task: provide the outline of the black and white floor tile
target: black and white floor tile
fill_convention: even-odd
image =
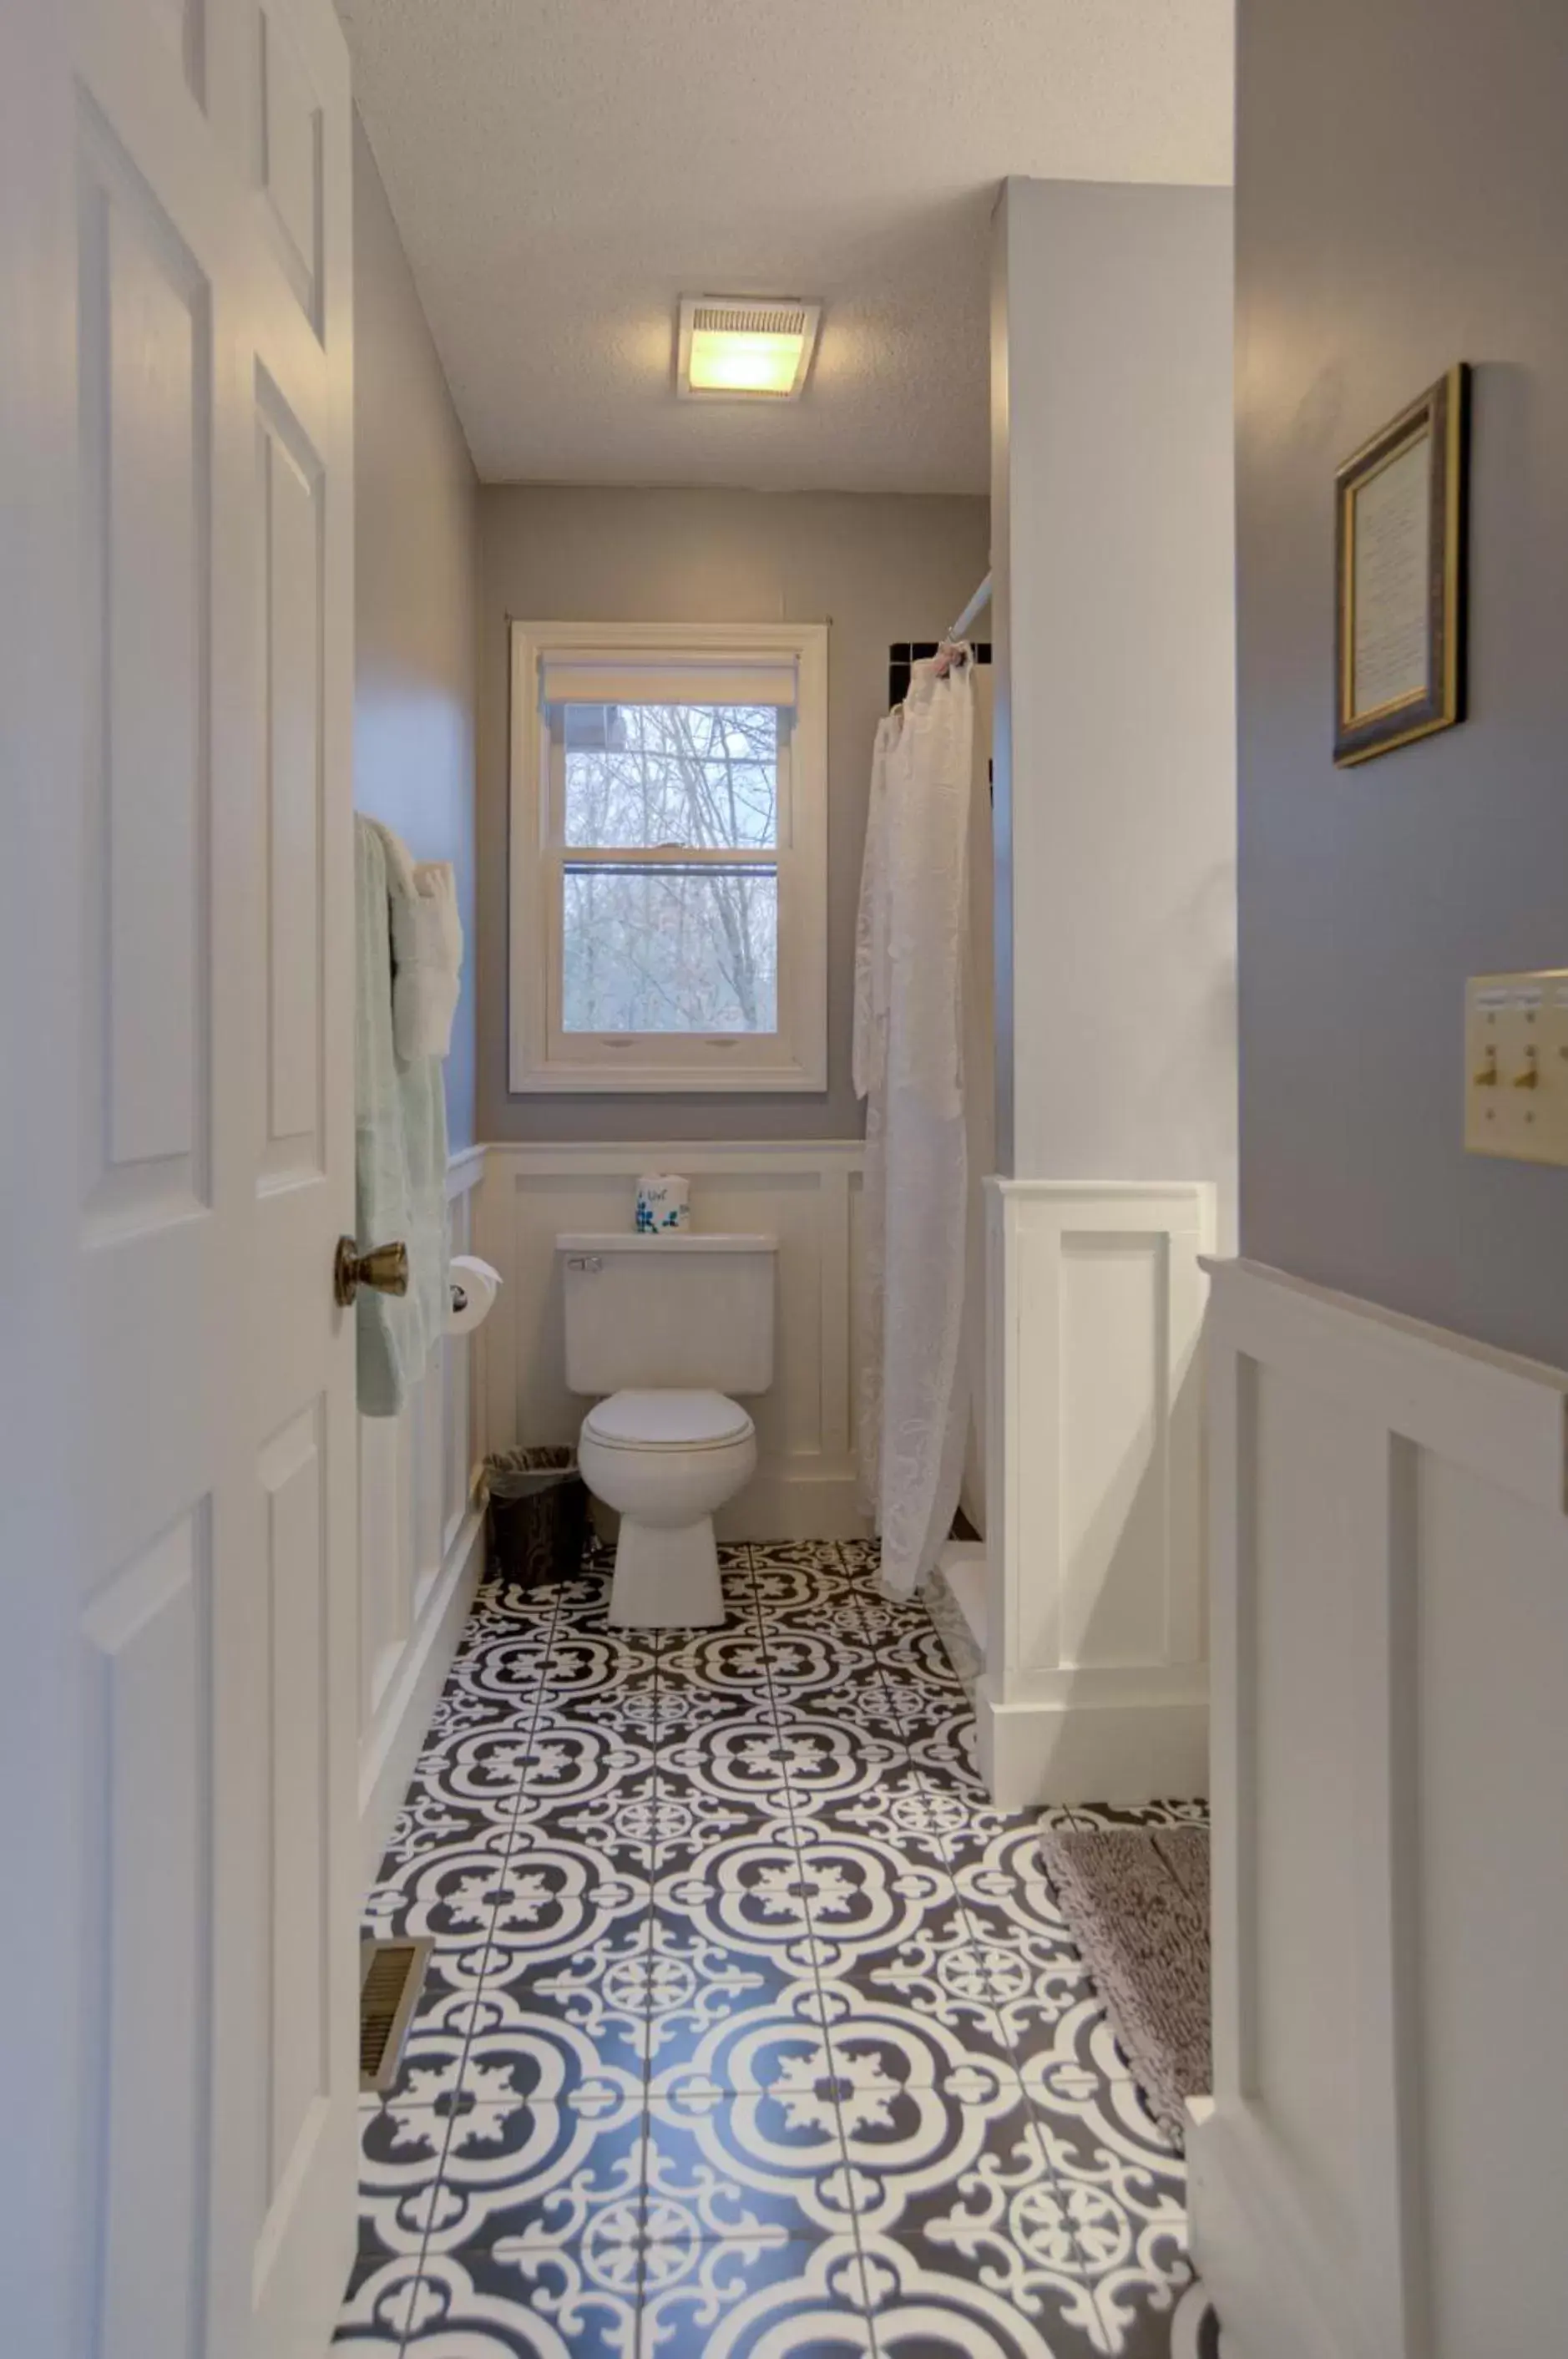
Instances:
[[[363,2103],[360,2246],[337,2337],[345,2353],[427,2359],[1219,2359],[1219,2332],[1185,2256],[1184,2169],[1145,2109],[1047,1886],[1038,1843],[1043,1819],[1181,1818],[1194,1808],[1008,1817],[991,1810],[975,1769],[971,1709],[925,1607],[883,1595],[871,1547],[807,1544],[726,1551],[727,1625],[704,1634],[610,1631],[607,1557],[574,1582],[529,1594],[482,1591],[368,1908],[371,1930],[430,1935],[433,1961],[395,2088]]]

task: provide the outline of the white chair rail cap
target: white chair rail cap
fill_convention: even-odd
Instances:
[[[554,1241],[558,1253],[601,1255],[626,1252],[663,1256],[685,1253],[731,1254],[778,1251],[777,1234],[699,1232],[688,1229],[658,1233],[628,1231],[559,1234]]]

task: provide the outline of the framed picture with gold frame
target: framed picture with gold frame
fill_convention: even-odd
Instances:
[[[1336,671],[1334,761],[1340,766],[1355,765],[1449,726],[1464,718],[1465,691],[1466,535],[1470,372],[1466,364],[1457,364],[1342,465],[1336,475]]]

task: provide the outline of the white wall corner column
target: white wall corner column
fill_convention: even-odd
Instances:
[[[388,1833],[408,1787],[483,1571],[485,1511],[479,1491],[485,1416],[482,1329],[468,1335],[444,1337],[401,1413],[394,1419],[359,1418],[360,1866],[363,1887],[375,1881]],[[484,1175],[486,1149],[474,1147],[452,1157],[447,1180],[449,1245],[452,1253],[473,1252],[476,1193]]]
[[[1568,1375],[1245,1262],[1216,1266],[1209,1326],[1214,1666],[1214,2095],[1189,2135],[1192,2247],[1236,2359],[1524,2359],[1563,2343],[1560,2205],[1568,2177],[1568,2070],[1560,2031],[1568,1995],[1568,1518],[1564,1512]]]
[[[1207,1790],[1207,1685],[1202,1570],[1200,1344],[1206,1287],[1200,1262],[1213,1237],[1215,1189],[1205,1183],[1087,1183],[994,1180],[988,1183],[987,1316],[987,1667],[976,1696],[981,1761],[995,1800],[1007,1810],[1044,1801],[1135,1801]]]
[[[1211,1235],[1227,1251],[1235,1232],[1236,1137],[1233,273],[1231,195],[1224,189],[1011,179],[1004,184],[994,229],[992,487],[997,1169],[990,1206],[986,1671],[976,1696],[982,1756],[998,1802],[1139,1799],[1206,1790],[1206,1693],[1199,1516],[1201,1448],[1196,1352],[1204,1291],[1197,1257]]]
[[[1236,1153],[1233,235],[1231,193],[1224,189],[1013,179],[1006,182],[996,223],[992,368],[992,519],[994,573],[997,1170],[1016,1178],[1208,1180],[1219,1186],[1219,1249],[1233,1251]]]

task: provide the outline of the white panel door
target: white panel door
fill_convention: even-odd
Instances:
[[[0,14],[0,293],[4,298],[0,822],[16,915],[0,930],[5,1063],[0,1764],[7,1807],[0,1875],[13,1928],[0,1977],[10,2151],[0,2230],[5,2345],[46,2359],[320,2359],[352,2254],[355,2098],[355,1447],[352,1327],[332,1300],[332,1245],[352,1218],[352,379],[350,125],[346,57],[330,0],[8,0]]]

